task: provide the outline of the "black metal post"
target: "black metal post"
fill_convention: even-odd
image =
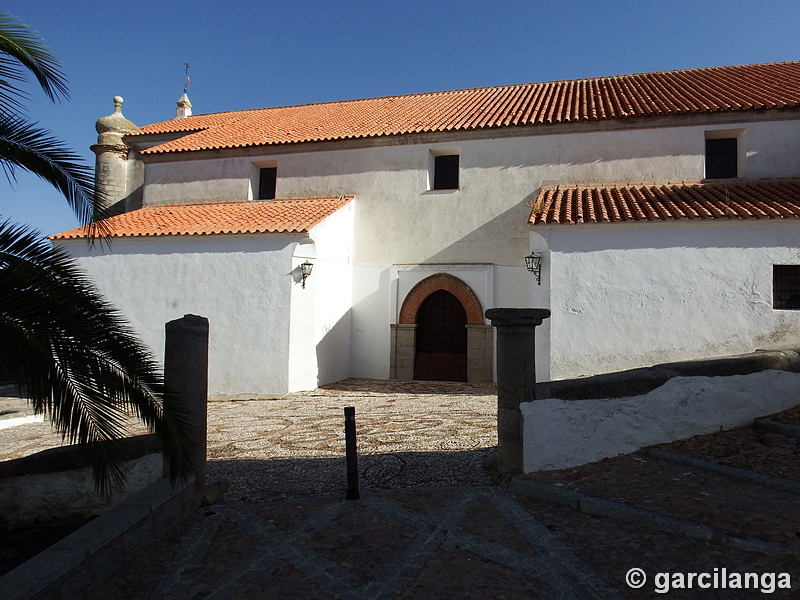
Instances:
[[[360,499],[358,477],[356,437],[355,418],[355,407],[344,407],[345,425],[346,463],[347,473],[347,487],[346,500],[356,500]]]

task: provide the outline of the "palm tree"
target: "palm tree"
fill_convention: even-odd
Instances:
[[[121,464],[124,458],[121,442],[130,416],[141,419],[160,440],[171,478],[186,476],[191,466],[189,417],[180,397],[164,392],[163,379],[151,354],[136,338],[122,317],[109,305],[66,253],[54,247],[37,233],[7,221],[0,223],[0,365],[4,365],[11,381],[23,390],[37,413],[46,413],[63,437],[75,445],[92,467],[96,489],[103,494],[124,485]],[[94,191],[91,170],[80,162],[79,157],[51,135],[22,116],[24,92],[16,85],[32,75],[49,99],[68,98],[66,82],[58,62],[38,35],[11,15],[0,15],[0,164],[9,178],[13,179],[17,168],[32,172],[59,189],[83,224],[90,226],[92,237],[105,234],[100,218],[106,213],[104,202]]]

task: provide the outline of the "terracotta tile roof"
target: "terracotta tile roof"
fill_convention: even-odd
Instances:
[[[756,182],[710,183],[673,182],[660,184],[642,184],[587,186],[575,185],[542,187],[533,207],[529,220],[530,224],[560,224],[605,223],[640,221],[669,221],[685,219],[779,219],[800,217],[800,178],[775,180],[761,180]]]
[[[109,218],[106,222],[112,237],[229,234],[246,233],[300,233],[309,231],[312,227],[352,200],[352,195],[343,197],[286,199],[256,202],[234,202],[157,206],[147,207]],[[79,227],[68,231],[51,236],[54,240],[86,237],[86,227]]]
[[[800,103],[800,62],[775,63],[695,69],[429,93],[198,115],[145,126],[136,135],[177,132],[187,132],[186,136],[141,151],[147,154],[385,136],[424,132],[436,132],[681,114],[795,107]]]

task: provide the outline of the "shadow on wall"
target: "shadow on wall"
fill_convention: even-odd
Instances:
[[[333,458],[324,458],[257,460],[208,460],[207,469],[209,480],[227,479],[231,482],[225,499],[237,502],[268,502],[300,497],[345,495],[347,485],[345,456]],[[384,454],[358,455],[360,489],[365,490],[378,490],[414,487],[433,487],[457,485],[492,485],[491,477],[482,466],[496,456],[496,447],[489,447],[457,452],[411,452]]]
[[[394,316],[384,291],[391,289],[390,281],[391,269],[378,267],[355,267],[353,274],[354,285],[351,310],[350,369],[348,376],[370,379],[389,379],[390,347],[389,323],[393,322]],[[352,359],[361,357],[360,362]]]
[[[468,233],[429,257],[416,256],[416,248],[409,245],[410,256],[398,256],[395,262],[412,264],[417,262],[437,264],[476,262],[472,260],[465,261],[464,257],[481,257],[479,262],[514,267],[524,267],[524,259],[529,243],[528,238],[527,223],[531,209],[524,198],[514,206],[487,221],[479,215],[461,215],[458,220],[475,219]]]
[[[352,310],[348,310],[325,334],[316,346],[316,350],[318,374],[318,385],[343,379],[350,375],[350,356],[351,314]]]

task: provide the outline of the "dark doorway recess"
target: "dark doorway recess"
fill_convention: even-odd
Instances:
[[[417,314],[416,346],[414,372],[414,379],[419,380],[452,381],[467,381],[467,314],[461,302],[452,294],[442,289],[429,295],[423,302]]]

